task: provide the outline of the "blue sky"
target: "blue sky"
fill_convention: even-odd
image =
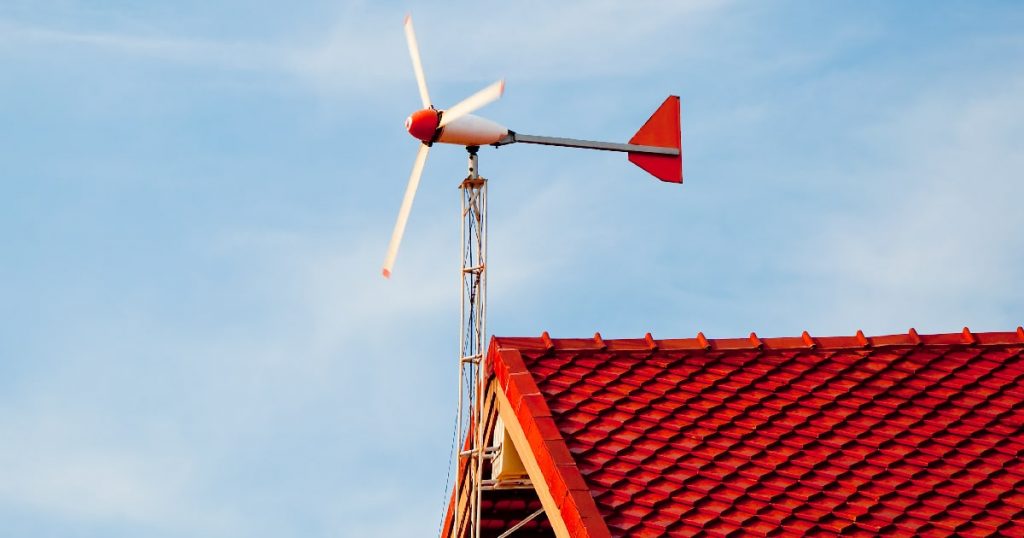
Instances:
[[[745,336],[870,333],[1011,330],[1024,321],[1024,99],[1024,8],[1017,2],[547,2],[426,4],[373,2],[102,2],[6,0],[0,7],[0,343],[0,536],[97,537],[430,536],[440,516],[453,417],[458,301],[458,182],[466,172],[462,149],[437,146],[431,154],[393,279],[381,280],[379,269],[416,148],[401,124],[419,102],[400,23],[408,10],[415,18],[431,95],[443,107],[500,77],[508,79],[505,97],[481,113],[520,132],[624,142],[669,93],[681,95],[686,184],[660,184],[616,154],[523,146],[483,150],[480,169],[490,180],[490,332],[505,335],[638,337]]]

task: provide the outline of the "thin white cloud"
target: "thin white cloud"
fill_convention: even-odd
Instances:
[[[0,486],[0,504],[45,513],[70,520],[138,525],[151,525],[188,532],[219,533],[237,526],[241,523],[219,510],[211,510],[196,504],[190,486],[196,482],[195,470],[191,461],[183,454],[135,447],[132,441],[121,439],[113,443],[104,441],[106,425],[90,415],[62,409],[21,409],[19,414],[0,414],[0,427],[5,433],[4,443],[0,443],[0,466],[4,471]]]
[[[697,39],[693,31],[704,18],[720,11],[730,3],[723,0],[702,0],[682,3],[634,2],[572,2],[550,6],[496,5],[489,17],[480,17],[477,11],[458,6],[416,13],[421,48],[425,57],[428,81],[435,85],[485,80],[507,75],[520,82],[533,78],[551,80],[631,73],[663,65],[667,55],[679,53],[677,43],[666,44],[666,40]],[[373,6],[348,6],[335,21],[310,27],[303,38],[274,42],[238,41],[130,33],[88,31],[42,27],[10,21],[0,21],[0,47],[73,47],[77,53],[88,50],[222,69],[278,73],[297,80],[326,96],[345,90],[369,96],[381,91],[382,85],[411,78],[399,11]]]
[[[827,250],[810,255],[819,277],[825,278],[833,288],[833,316],[852,321],[858,319],[888,327],[918,324],[936,330],[949,330],[948,319],[957,318],[986,330],[1007,329],[994,326],[1010,306],[1024,301],[1019,285],[1024,248],[1024,213],[1018,205],[1024,194],[1019,172],[1024,168],[1024,109],[1018,97],[1024,86],[1020,79],[1006,87],[977,91],[968,96],[940,95],[924,96],[918,104],[864,133],[884,150],[886,166],[863,171],[853,196],[863,201],[856,212],[835,220],[813,243],[827,246]]]
[[[253,70],[279,69],[286,65],[286,55],[278,48],[251,43],[231,42],[197,39],[184,39],[169,37],[63,30],[0,21],[0,45],[23,47],[55,47],[66,46],[79,53],[88,50],[100,51],[174,62],[230,69]]]

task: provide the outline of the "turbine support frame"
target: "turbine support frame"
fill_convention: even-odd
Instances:
[[[459,375],[456,438],[461,445],[469,436],[469,449],[456,452],[456,477],[453,487],[453,501],[452,536],[458,538],[480,538],[480,526],[483,464],[485,457],[482,390],[485,373],[484,367],[486,338],[487,224],[487,180],[479,175],[478,146],[467,146],[468,158],[468,175],[459,185],[461,204],[461,237],[460,294]],[[463,459],[467,460],[465,482],[458,475]],[[466,518],[461,517],[459,506],[466,506]]]

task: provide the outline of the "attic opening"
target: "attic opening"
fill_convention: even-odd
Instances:
[[[489,485],[495,489],[522,488],[533,488],[523,461],[509,433],[505,428],[502,418],[497,416],[491,440],[491,465]]]

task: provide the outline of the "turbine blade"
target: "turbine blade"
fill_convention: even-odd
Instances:
[[[421,144],[415,159],[407,187],[388,248],[382,271],[384,277],[389,278],[393,267],[414,199],[430,147],[425,144]]]
[[[427,88],[424,71],[422,66],[420,54],[412,22],[411,15],[407,15],[405,19],[404,26],[405,34],[409,51],[412,61],[422,103],[424,108],[431,108],[431,103]]]
[[[502,96],[505,84],[504,80],[499,80],[446,110],[444,110],[438,128],[442,127],[461,117],[471,113],[480,108],[496,100]]]

